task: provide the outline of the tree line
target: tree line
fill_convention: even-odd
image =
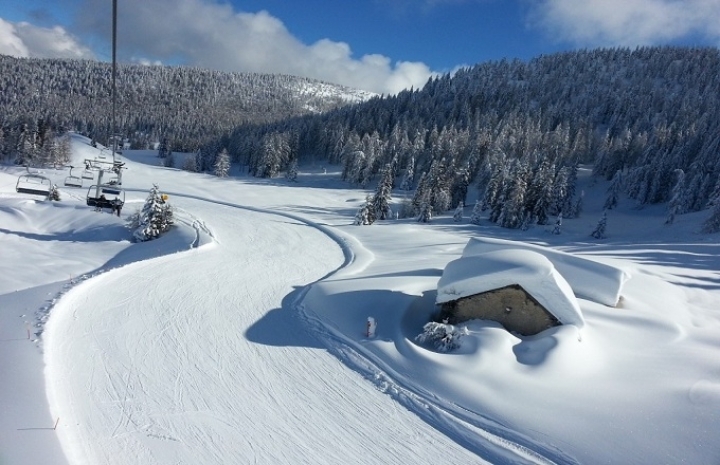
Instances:
[[[117,107],[115,124],[117,135],[137,149],[148,149],[162,139],[169,140],[173,150],[191,152],[214,140],[221,139],[239,125],[249,123],[261,124],[303,114],[321,112],[366,98],[370,94],[318,81],[290,76],[252,73],[232,73],[184,67],[130,65],[120,64],[117,69],[116,90]],[[33,150],[42,146],[49,131],[60,134],[68,130],[74,130],[108,146],[113,134],[111,64],[85,60],[16,58],[0,55],[0,160],[27,162],[26,149],[31,145]]]
[[[497,60],[461,69],[454,73],[433,77],[421,88],[368,99],[343,88],[326,100],[299,91],[307,81],[286,76],[246,75],[183,68],[128,66],[119,68],[120,130],[134,148],[144,148],[152,142],[166,141],[166,151],[197,151],[193,170],[227,172],[227,160],[244,165],[253,176],[272,177],[294,170],[298,162],[341,165],[343,179],[356,186],[375,189],[372,212],[382,218],[386,193],[398,188],[413,192],[401,213],[427,219],[465,202],[468,188],[479,189],[481,201],[477,208],[489,210],[492,221],[511,229],[547,222],[552,215],[570,217],[582,210],[582,198],[573,185],[579,164],[592,164],[594,175],[614,182],[605,207],[614,208],[613,198],[623,193],[641,205],[668,202],[673,209],[669,221],[676,215],[720,205],[720,95],[720,53],[717,48],[641,47],[582,50],[543,56],[530,60]],[[39,127],[69,128],[98,137],[110,135],[108,66],[86,61],[13,59],[0,56],[0,125],[4,130],[3,154],[18,150],[21,132],[31,132],[24,140],[38,140]],[[319,99],[328,104],[306,109]]]
[[[716,48],[644,47],[583,50],[543,56],[527,61],[501,60],[480,64],[430,79],[422,89],[412,89],[320,114],[295,117],[268,124],[244,124],[232,131],[228,138],[206,146],[204,153],[211,158],[224,147],[235,163],[246,164],[251,175],[272,177],[295,161],[341,164],[344,180],[364,188],[378,182],[391,169],[394,183],[408,183],[408,167],[412,165],[410,187],[427,200],[415,200],[412,212],[417,215],[422,209],[443,212],[463,201],[462,189],[471,184],[480,190],[483,207],[492,209],[491,219],[506,227],[522,227],[530,222],[543,224],[551,214],[576,215],[582,203],[573,185],[577,164],[593,164],[595,175],[609,180],[618,175],[617,189],[641,205],[668,202],[674,196],[676,214],[713,207],[720,193],[720,72],[720,51]],[[684,173],[682,185],[676,186],[677,169]]]

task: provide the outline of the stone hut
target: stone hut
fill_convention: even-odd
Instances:
[[[440,318],[454,324],[473,319],[483,319],[499,322],[509,331],[524,335],[533,335],[551,327],[563,324],[571,324],[582,328],[584,321],[577,300],[570,286],[545,256],[534,251],[519,249],[504,249],[460,258],[447,265],[439,282],[436,302],[440,307]]]

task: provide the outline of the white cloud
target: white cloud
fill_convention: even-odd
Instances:
[[[349,44],[325,39],[309,44],[302,43],[289,31],[281,21],[265,11],[255,13],[235,12],[229,4],[220,4],[210,0],[125,0],[119,7],[118,32],[118,54],[149,61],[178,62],[188,65],[228,71],[275,73],[289,74],[308,77],[381,93],[393,94],[409,86],[421,87],[432,73],[425,64],[400,62],[393,64],[389,58],[378,55],[366,55],[359,58],[353,57]],[[85,13],[79,19],[80,24],[99,35],[108,35],[109,17],[104,21],[97,11],[107,10],[106,0],[86,0],[87,6],[82,9]]]
[[[79,43],[78,39],[71,35],[63,28],[58,26],[51,28],[38,27],[25,22],[11,23],[0,18],[0,53],[11,56],[22,57],[65,58],[83,58],[90,59],[95,56],[88,48]]]
[[[539,25],[558,40],[567,41],[586,46],[628,46],[661,44],[696,36],[720,44],[720,0],[541,0],[535,7],[531,21]]]
[[[18,57],[28,57],[29,53],[28,48],[18,36],[15,25],[0,18],[0,54]]]

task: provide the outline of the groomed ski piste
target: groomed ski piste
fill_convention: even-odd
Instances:
[[[227,179],[161,167],[154,151],[124,152],[126,205],[120,218],[85,206],[86,189],[60,186],[61,202],[48,202],[13,192],[20,169],[5,166],[0,173],[0,229],[3,251],[0,297],[0,394],[0,464],[165,464],[254,463],[268,464],[601,463],[716,463],[720,462],[720,279],[718,236],[696,233],[707,212],[685,215],[666,227],[662,205],[635,212],[629,202],[610,215],[607,240],[588,237],[602,212],[604,186],[585,179],[588,201],[582,218],[565,221],[560,236],[539,225],[527,231],[503,230],[487,222],[479,226],[442,216],[422,225],[412,219],[384,221],[364,228],[351,223],[367,192],[343,184],[333,167],[303,166],[297,184],[283,179],[260,180],[235,172]],[[507,241],[613,267],[630,275],[617,307],[578,297],[585,325],[556,327],[533,337],[518,337],[492,322],[472,321],[458,351],[444,354],[414,340],[435,310],[436,288],[446,264],[460,257],[471,239],[492,236],[493,246]],[[152,185],[157,183],[175,209],[176,227],[158,240],[133,244],[126,218],[141,206]],[[87,138],[73,136],[74,157],[82,159],[95,156]],[[374,337],[365,335],[368,316],[378,322]],[[47,170],[43,174],[61,184],[63,171]],[[603,296],[602,283],[612,277],[599,275],[596,294]]]

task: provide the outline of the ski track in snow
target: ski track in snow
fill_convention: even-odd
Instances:
[[[428,232],[397,223],[392,231],[346,226],[360,195],[333,192],[329,184],[320,190],[296,189],[269,180],[271,196],[257,180],[235,183],[173,170],[134,170],[133,185],[183,185],[182,193],[169,191],[181,226],[157,242],[127,246],[118,232],[97,238],[85,216],[68,226],[58,214],[44,233],[31,227],[44,206],[19,209],[15,221],[36,240],[36,257],[53,257],[57,266],[71,263],[70,283],[62,287],[58,280],[36,315],[38,342],[45,346],[47,391],[53,420],[60,419],[56,433],[71,464],[269,463],[356,464],[397,463],[569,463],[622,460],[632,463],[697,460],[715,464],[718,385],[716,356],[717,256],[713,247],[687,243],[689,252],[660,242],[603,244],[576,242],[567,251],[637,265],[618,311],[588,305],[592,320],[577,358],[567,349],[554,352],[555,360],[528,359],[529,351],[548,356],[547,347],[535,343],[481,348],[520,369],[543,368],[536,378],[548,388],[558,382],[554,404],[541,397],[535,419],[515,407],[536,398],[538,391],[522,383],[530,377],[489,366],[440,384],[421,362],[435,360],[426,353],[411,358],[413,332],[432,299],[431,286],[448,258],[458,256],[466,242],[462,232],[445,234],[442,225]],[[397,311],[380,328],[398,332],[364,340],[359,327],[367,314],[384,309],[382,299],[396,296],[422,303],[408,309],[406,327],[398,327]],[[62,254],[44,254],[44,241],[62,239]],[[71,247],[73,228],[79,226],[88,247]],[[136,207],[145,191],[128,187]],[[66,258],[77,250],[90,252],[76,263]],[[520,238],[546,243],[538,234]],[[567,378],[574,366],[581,368],[579,376]],[[426,258],[417,253],[420,246],[430,248]],[[473,375],[488,377],[475,385]],[[110,222],[96,221],[101,230]],[[488,389],[474,397],[474,389]]]
[[[380,359],[318,318],[313,317],[305,308],[302,301],[309,289],[308,285],[292,305],[312,330],[339,359],[374,383],[380,391],[387,394],[420,417],[465,447],[493,463],[525,463],[548,464],[556,463],[549,456],[562,463],[576,463],[576,461],[555,448],[541,444],[526,438],[516,438],[517,434],[499,425],[495,425],[478,413],[464,410],[425,391],[397,373]],[[325,277],[333,275],[341,269],[345,275],[353,275],[362,272],[372,260],[372,254],[355,238],[318,224],[309,222],[337,242],[345,256],[345,264]],[[527,446],[516,443],[517,439],[522,439]],[[294,217],[300,221],[307,221],[298,217]]]
[[[134,263],[85,281],[67,292],[54,308],[45,332],[46,374],[52,414],[64,419],[57,431],[71,464],[239,463],[415,463],[435,463],[438,446],[448,463],[486,463],[475,454],[478,448],[467,428],[434,407],[430,416],[416,414],[432,405],[413,394],[412,401],[398,403],[350,370],[344,370],[307,329],[306,320],[293,312],[309,282],[318,280],[331,264],[361,266],[367,255],[357,258],[349,239],[333,233],[328,228],[289,214],[183,198],[179,203],[185,210],[225,209],[212,217],[223,219],[211,226],[215,244],[183,253]],[[541,462],[539,456],[507,444],[492,444],[497,457],[514,457],[513,462]],[[376,449],[374,438],[393,438],[394,449]],[[253,245],[267,242],[269,235],[275,245],[270,251]],[[335,247],[328,247],[328,235],[342,247],[342,258]],[[210,231],[200,220],[193,223],[197,230]],[[342,351],[337,342],[329,342],[332,352]],[[451,438],[434,428],[443,423]]]
[[[541,464],[564,463],[569,464],[577,462],[556,448],[539,443],[492,422],[478,413],[463,409],[423,390],[395,372],[379,358],[364,350],[350,339],[305,311],[302,301],[310,287],[309,285],[303,288],[300,294],[291,305],[317,337],[321,339],[329,350],[347,365],[360,373],[375,384],[381,392],[385,393],[463,446],[493,463],[528,463]],[[374,258],[371,252],[353,237],[321,224],[291,213],[274,211],[272,213],[304,223],[319,230],[336,242],[341,249],[345,258],[344,263],[321,279],[331,276],[342,270],[345,276],[360,274]],[[264,209],[226,204],[251,211],[268,212]],[[522,441],[525,445],[514,441]]]

